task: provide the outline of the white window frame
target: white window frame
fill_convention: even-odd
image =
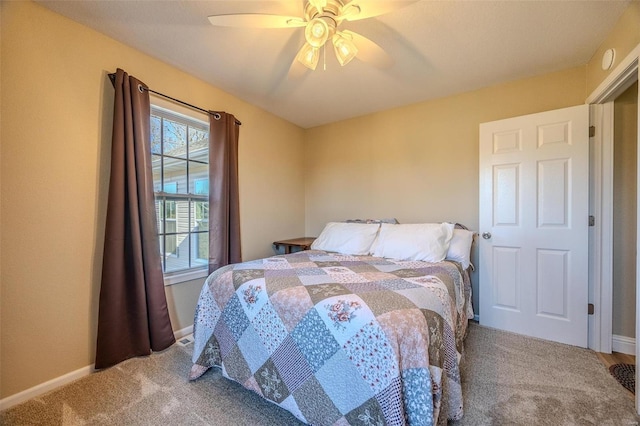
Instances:
[[[176,104],[159,97],[151,95],[151,107],[166,111],[170,114],[179,117],[181,116],[190,121],[196,121],[200,124],[204,125],[208,127],[209,124],[207,115]],[[204,278],[208,276],[208,265],[200,266],[173,272],[164,273],[164,285],[167,286],[189,281],[200,279]]]

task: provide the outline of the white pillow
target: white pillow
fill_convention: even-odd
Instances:
[[[448,251],[446,256],[446,260],[452,260],[461,263],[463,269],[467,269],[470,265],[470,252],[473,240],[474,233],[472,231],[461,229],[454,229],[453,234]]]
[[[369,254],[371,246],[375,239],[380,225],[378,224],[368,224],[335,222],[329,222],[315,241],[311,244],[311,249],[321,250],[353,255],[365,255]]]
[[[399,224],[383,224],[380,229],[378,239],[373,250],[373,256],[389,258],[399,260],[417,260],[429,262],[439,262],[445,259],[453,234],[454,224],[447,223]]]

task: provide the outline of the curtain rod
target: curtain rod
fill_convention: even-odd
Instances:
[[[180,100],[164,94],[153,90],[146,87],[141,86],[141,88],[149,92],[165,98],[193,109],[198,110],[207,114],[211,112],[218,113],[215,111],[209,111]],[[115,83],[116,73],[109,73],[108,76],[114,86]],[[243,125],[237,118],[235,121],[237,125]]]

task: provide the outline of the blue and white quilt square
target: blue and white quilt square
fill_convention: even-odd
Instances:
[[[256,372],[265,362],[269,357],[269,353],[262,344],[260,338],[253,327],[248,327],[239,340],[238,340],[237,345],[251,371],[252,374]]]
[[[342,414],[348,413],[365,402],[365,401],[374,396],[372,388],[363,381],[358,370],[347,357],[343,351],[338,351],[335,355],[325,362],[324,366],[314,375],[334,404]]]
[[[340,345],[335,340],[324,322],[316,311],[311,309],[292,331],[291,336],[295,342],[314,372],[315,372],[332,356],[340,349]]]

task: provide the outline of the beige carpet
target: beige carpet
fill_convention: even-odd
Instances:
[[[611,376],[606,368],[592,351],[485,328],[476,325],[471,327],[466,343],[466,362],[463,367],[463,391],[465,407],[465,417],[455,425],[636,425],[640,420],[635,414],[633,396]]]
[[[485,328],[472,324],[466,344],[466,360],[463,372],[463,383],[465,394],[465,417],[454,425],[637,425],[640,420],[634,413],[634,403],[630,394],[614,379],[591,351],[537,340]],[[221,376],[218,370],[211,370],[196,382],[187,382],[191,347],[175,346],[168,350],[150,357],[130,360],[108,370],[97,373],[0,413],[0,424],[5,425],[295,425],[301,424],[288,413]]]

